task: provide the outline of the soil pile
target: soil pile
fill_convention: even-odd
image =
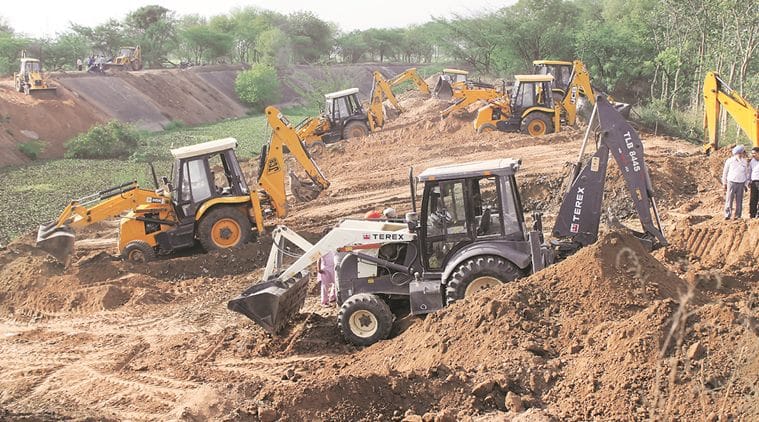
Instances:
[[[701,170],[703,159],[696,146],[668,138],[643,136],[650,169],[671,246],[651,255],[629,234],[612,232],[568,259],[534,275],[482,293],[424,318],[408,317],[396,322],[392,338],[362,350],[345,343],[335,326],[336,308],[321,308],[314,281],[302,313],[279,336],[271,336],[250,321],[226,309],[226,302],[259,280],[270,245],[265,240],[232,253],[201,254],[196,251],[143,265],[126,264],[115,257],[116,224],[96,225],[78,233],[77,257],[67,271],[32,247],[33,234],[0,252],[0,397],[0,416],[42,419],[87,418],[150,420],[421,420],[676,420],[757,419],[759,291],[756,280],[756,226],[748,222],[724,222],[707,217],[719,214],[719,182]],[[361,216],[368,210],[394,206],[400,214],[409,210],[408,165],[417,173],[433,165],[506,157],[522,158],[522,167],[517,177],[523,201],[532,209],[545,210],[547,222],[557,210],[565,165],[575,158],[584,132],[575,129],[537,139],[514,133],[475,134],[469,119],[453,116],[441,122],[439,112],[446,104],[412,91],[400,95],[405,112],[388,121],[385,128],[364,138],[330,145],[319,163],[332,185],[312,203],[290,203],[289,216],[280,222],[309,237],[343,218]],[[612,175],[608,181],[605,205],[624,215],[626,186]],[[706,281],[717,272],[722,284],[716,288]]]

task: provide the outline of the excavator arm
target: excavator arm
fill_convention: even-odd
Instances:
[[[111,218],[117,217],[126,212],[134,210],[141,206],[146,206],[158,208],[171,206],[169,199],[154,191],[144,189],[140,189],[136,181],[132,181],[72,201],[56,219],[39,227],[36,246],[49,253],[61,262],[67,263],[73,250],[75,237],[74,230]]]
[[[738,93],[722,80],[716,72],[708,72],[704,82],[703,90],[705,107],[703,125],[706,139],[705,140],[704,151],[708,153],[719,148],[719,122],[720,114],[723,108],[731,115],[751,141],[755,147],[759,147],[759,111],[755,108]]]
[[[400,113],[404,111],[393,93],[390,85],[387,80],[383,77],[379,71],[373,71],[373,84],[370,95],[370,101],[368,109],[368,117],[370,129],[372,132],[384,126],[384,117],[383,102],[386,97]]]
[[[503,95],[494,88],[465,88],[465,89],[454,91],[453,97],[456,101],[441,112],[441,117],[445,118],[455,111],[463,109],[476,102],[481,101],[489,102],[495,100]]]
[[[426,82],[421,78],[417,72],[417,68],[410,68],[390,79],[388,83],[390,87],[394,87],[406,81],[411,80],[422,93],[430,95],[430,89]]]
[[[269,143],[263,148],[261,163],[259,170],[258,185],[270,199],[278,217],[285,217],[287,213],[285,179],[285,172],[287,168],[284,158],[284,149],[286,148],[299,164],[303,167],[312,183],[301,181],[290,169],[289,174],[291,185],[291,191],[296,198],[303,201],[309,201],[315,199],[321,191],[329,187],[329,183],[306,149],[298,134],[281,112],[277,108],[270,106],[265,109],[268,123],[272,129],[272,134]]]
[[[554,236],[563,239],[569,239],[575,249],[597,241],[601,212],[601,208],[609,154],[613,156],[619,167],[640,220],[644,232],[635,235],[652,248],[667,245],[660,223],[649,174],[644,159],[643,146],[638,134],[608,100],[600,95],[596,97],[595,115],[597,111],[601,131],[598,149],[573,180],[571,186],[564,196],[553,231]]]

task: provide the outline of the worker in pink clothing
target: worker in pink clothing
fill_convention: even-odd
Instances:
[[[336,302],[336,298],[334,285],[335,281],[335,253],[330,251],[320,257],[317,264],[318,272],[317,279],[320,283],[321,287],[321,303],[323,307],[328,307]]]

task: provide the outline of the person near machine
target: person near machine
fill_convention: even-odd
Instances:
[[[752,157],[749,163],[749,181],[750,185],[749,216],[751,218],[759,218],[759,147],[753,147],[751,151]]]
[[[322,307],[331,307],[336,301],[336,294],[334,285],[335,281],[335,252],[329,251],[321,256],[317,262],[317,279],[320,285],[320,297]],[[329,227],[321,234],[324,236],[328,234],[333,228]]]
[[[726,192],[725,211],[725,220],[730,219],[732,214],[733,219],[738,219],[742,217],[743,194],[747,190],[748,180],[748,163],[745,158],[745,149],[741,144],[732,149],[733,155],[725,161],[722,178],[722,183]],[[736,206],[733,214],[733,204]]]

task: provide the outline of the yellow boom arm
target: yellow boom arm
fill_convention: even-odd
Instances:
[[[442,118],[445,118],[453,112],[457,110],[465,108],[478,101],[492,101],[504,95],[500,93],[494,88],[484,88],[468,89],[467,88],[460,90],[454,90],[453,97],[458,100],[442,111],[441,114]]]
[[[271,139],[264,151],[265,156],[262,161],[262,167],[259,171],[258,185],[271,200],[277,216],[281,218],[287,216],[285,177],[286,164],[284,160],[283,150],[286,145],[289,152],[304,169],[315,185],[316,193],[327,188],[330,184],[304,147],[303,143],[295,130],[277,108],[270,106],[265,109],[268,124],[272,127]]]
[[[426,94],[430,94],[430,88],[426,83],[419,75],[416,68],[410,68],[387,81],[392,88],[410,79],[422,93]]]
[[[66,226],[73,229],[81,228],[94,223],[119,216],[127,211],[133,210],[140,206],[155,206],[161,204],[168,204],[169,200],[153,191],[139,188],[138,183],[135,181],[79,199],[71,201],[55,221],[55,228]]]
[[[723,107],[731,115],[748,137],[755,147],[759,147],[759,112],[737,92],[731,88],[714,72],[708,72],[704,81],[703,93],[705,107],[703,125],[706,139],[705,140],[704,151],[708,153],[719,148],[719,117]]]

